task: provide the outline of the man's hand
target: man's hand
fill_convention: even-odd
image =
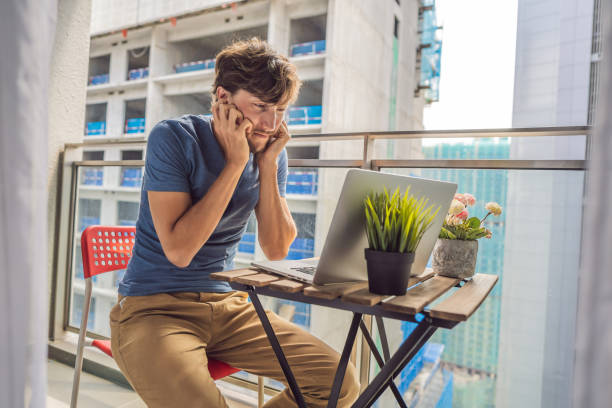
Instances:
[[[283,120],[276,134],[272,136],[265,150],[256,154],[256,158],[258,166],[261,170],[262,167],[271,165],[276,166],[276,161],[279,155],[291,138],[285,121]]]
[[[250,151],[246,135],[253,129],[253,123],[240,112],[234,104],[216,102],[212,105],[213,123],[213,128],[226,160],[227,164],[235,164],[244,167],[249,159]]]

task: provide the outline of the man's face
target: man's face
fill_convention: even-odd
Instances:
[[[242,89],[239,90],[232,95],[220,86],[217,91],[217,99],[221,102],[233,103],[241,111],[245,118],[247,118],[253,123],[253,130],[246,135],[251,152],[256,153],[263,151],[266,147],[272,136],[276,134],[281,124],[287,107],[283,105],[274,105],[264,102],[249,92]]]

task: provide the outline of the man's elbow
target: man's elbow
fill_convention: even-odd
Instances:
[[[288,250],[284,251],[281,251],[277,250],[275,251],[264,251],[268,259],[274,261],[278,260],[282,260],[286,258],[288,254]]]
[[[282,260],[286,258],[289,252],[290,246],[295,239],[297,235],[297,231],[294,230],[291,235],[292,237],[288,244],[283,245],[281,244],[265,247],[261,246],[264,253],[269,260]]]
[[[165,255],[169,262],[170,262],[174,265],[179,268],[186,268],[191,262],[192,258],[187,255],[184,251],[176,250],[167,250],[169,251],[164,250]]]
[[[289,246],[285,247],[278,245],[275,246],[265,247],[262,246],[262,250],[268,259],[273,261],[278,260],[282,260],[286,258],[288,254],[289,250]]]

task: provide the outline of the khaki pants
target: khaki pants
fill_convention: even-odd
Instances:
[[[209,408],[228,407],[207,370],[207,356],[222,361],[253,374],[268,377],[286,383],[283,373],[252,304],[248,302],[245,294],[240,292],[212,293],[180,292],[120,298],[120,302],[114,306],[110,314],[112,350],[116,362],[132,386],[149,407],[204,407]],[[306,401],[308,407],[326,407],[339,358],[338,354],[326,344],[314,336],[268,311],[268,316]],[[354,367],[349,363],[337,407],[348,407],[358,397],[359,389]],[[297,406],[288,388],[267,402],[266,407],[284,408]]]

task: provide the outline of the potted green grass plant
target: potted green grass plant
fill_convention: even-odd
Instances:
[[[369,287],[370,292],[385,295],[400,295],[405,294],[410,274],[410,270],[415,257],[415,252],[420,241],[440,209],[434,209],[434,205],[427,206],[429,200],[424,197],[418,199],[409,193],[410,187],[401,195],[398,188],[391,196],[386,188],[383,193],[370,192],[364,200],[364,206],[366,221],[366,231],[369,247],[365,249]]]

